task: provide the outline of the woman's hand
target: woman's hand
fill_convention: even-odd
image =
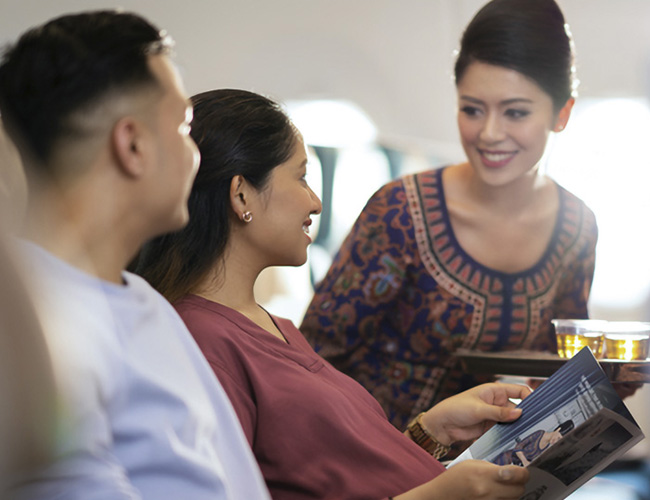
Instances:
[[[529,478],[529,473],[527,469],[513,465],[503,466],[498,466],[485,461],[475,460],[466,460],[450,468],[434,479],[402,495],[396,496],[394,500],[491,500],[495,499],[508,500],[517,500],[524,494],[525,485]]]
[[[490,383],[478,386],[446,399],[436,405],[426,412],[421,421],[425,428],[443,445],[449,445],[457,441],[471,440],[480,436],[496,422],[509,422],[518,419],[522,410],[514,409],[515,405],[509,398],[523,399],[533,392],[525,385],[497,383]]]

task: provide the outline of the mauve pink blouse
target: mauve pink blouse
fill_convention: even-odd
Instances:
[[[275,337],[235,310],[191,294],[173,304],[185,322],[227,393],[233,405],[274,499],[301,500],[383,499],[400,494],[432,479],[445,470],[444,466],[390,424],[378,402],[357,382],[337,370],[316,354],[295,326],[288,320],[271,316],[288,343]]]

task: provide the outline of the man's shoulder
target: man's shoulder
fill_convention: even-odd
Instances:
[[[127,348],[132,337],[137,335],[141,338],[154,335],[159,339],[168,335],[185,337],[186,332],[177,332],[184,329],[182,322],[169,303],[142,278],[127,272],[123,274],[124,284],[109,283],[75,268],[36,246],[28,245],[24,257],[28,271],[30,293],[46,333],[62,341],[71,342],[90,351],[101,351],[104,357],[117,354]]]

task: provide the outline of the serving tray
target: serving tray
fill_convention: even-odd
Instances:
[[[481,374],[507,375],[537,377],[548,377],[563,365],[568,360],[555,354],[529,351],[485,352],[474,351],[465,349],[460,349],[455,353],[461,361],[465,370],[469,373]],[[650,383],[650,360],[628,361],[609,359],[597,360],[612,382],[627,382]]]

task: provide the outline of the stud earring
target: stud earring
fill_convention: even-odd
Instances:
[[[248,223],[252,221],[253,217],[251,212],[249,211],[247,211],[242,214],[242,220],[246,223]]]
[[[564,130],[564,125],[558,125],[556,128],[556,132],[560,132],[560,131]]]

